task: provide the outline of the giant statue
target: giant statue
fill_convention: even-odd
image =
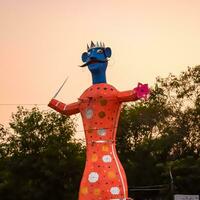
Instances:
[[[92,85],[83,92],[76,102],[69,104],[62,103],[54,98],[50,101],[49,106],[59,112],[65,115],[70,115],[78,113],[81,113],[84,129],[86,141],[86,161],[85,168],[80,185],[79,196],[79,200],[128,200],[128,189],[126,176],[123,168],[118,158],[116,150],[116,135],[121,106],[123,102],[135,101],[142,98],[146,98],[149,92],[148,85],[139,83],[138,86],[131,90],[125,91],[119,91],[114,87],[106,82],[106,70],[111,53],[111,48],[105,47],[104,43],[95,43],[91,42],[91,44],[87,46],[87,52],[82,53],[82,60],[84,64],[81,67],[87,66],[92,76]]]

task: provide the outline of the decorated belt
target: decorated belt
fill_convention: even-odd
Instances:
[[[116,141],[112,140],[93,140],[86,142],[90,144],[97,143],[114,143]]]

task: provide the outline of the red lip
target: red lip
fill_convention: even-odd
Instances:
[[[104,63],[108,62],[108,60],[102,61],[103,60],[93,59],[89,61],[80,66],[80,67],[84,67],[90,64],[100,63]]]

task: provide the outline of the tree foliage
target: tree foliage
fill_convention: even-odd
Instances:
[[[0,167],[0,196],[2,200],[15,200],[17,199],[24,200],[49,199],[47,200],[64,199],[77,199],[78,189],[84,163],[84,149],[80,142],[75,141],[73,137],[75,133],[75,129],[74,122],[68,117],[52,112],[39,111],[36,107],[29,111],[21,107],[19,107],[17,113],[12,115],[12,119],[10,123],[10,131],[6,130],[1,126],[0,133],[2,137],[0,149],[1,156]]]
[[[124,164],[127,174],[129,185],[133,187],[138,186],[163,184],[170,183],[170,178],[169,169],[171,169],[174,180],[175,188],[174,192],[183,193],[188,193],[197,194],[200,190],[200,172],[199,168],[200,154],[200,65],[192,68],[189,67],[186,71],[177,76],[171,74],[166,78],[162,78],[158,77],[155,86],[151,88],[151,94],[148,101],[141,101],[126,105],[122,111],[118,131],[118,136],[117,147],[120,157]]]

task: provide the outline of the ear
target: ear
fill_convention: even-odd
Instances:
[[[85,51],[82,55],[82,61],[85,62],[86,62],[86,61],[88,57],[87,51],[86,53]]]
[[[104,51],[105,51],[105,55],[108,57],[111,57],[112,52],[111,49],[112,48],[106,47]]]

